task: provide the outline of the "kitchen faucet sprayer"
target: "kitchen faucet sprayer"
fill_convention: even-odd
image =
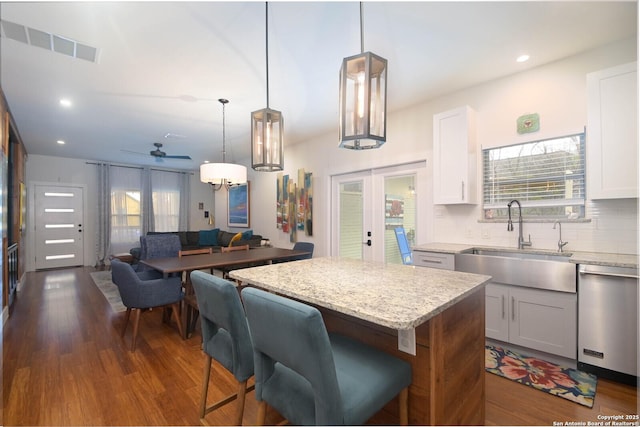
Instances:
[[[520,202],[518,200],[514,199],[507,204],[508,210],[508,215],[509,219],[508,220],[507,231],[513,231],[513,225],[511,217],[511,207],[514,202],[518,205],[518,220],[519,228],[518,245],[518,249],[522,249],[526,246],[532,246],[530,235],[528,241],[525,241],[523,237],[523,225],[522,210]]]
[[[563,252],[563,247],[567,245],[569,243],[567,242],[563,242],[562,239],[562,231],[561,222],[558,220],[556,220],[553,225],[553,228],[555,231],[556,227],[556,223],[559,227],[559,233],[558,248],[558,252]]]

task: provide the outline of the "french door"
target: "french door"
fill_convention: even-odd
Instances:
[[[84,193],[82,187],[41,185],[34,185],[35,251],[35,268],[40,269],[79,266],[84,265],[84,246],[83,231]]]
[[[331,252],[332,256],[337,256],[394,263],[402,263],[395,232],[396,227],[404,227],[410,246],[414,245],[418,221],[417,216],[418,183],[424,172],[424,162],[413,164],[375,169],[352,173],[332,176],[332,221]]]

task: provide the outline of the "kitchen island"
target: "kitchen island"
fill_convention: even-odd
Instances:
[[[409,362],[413,370],[413,379],[409,391],[409,422],[418,425],[484,425],[484,317],[484,285],[490,280],[489,276],[409,266],[378,263],[342,258],[322,257],[305,260],[232,271],[231,277],[241,282],[243,286],[251,285],[314,305],[321,310],[328,330],[341,333],[393,354]],[[392,402],[386,409],[395,413],[398,405]],[[400,343],[405,351],[399,350]]]

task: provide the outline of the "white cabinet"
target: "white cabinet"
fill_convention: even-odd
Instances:
[[[576,357],[577,321],[577,298],[575,294],[527,288],[490,283],[486,287],[485,293],[486,303],[486,337],[541,351],[573,359]]]
[[[417,266],[449,270],[454,270],[455,264],[455,256],[452,254],[433,252],[421,251],[413,250],[413,264]]]
[[[637,88],[637,63],[633,62],[608,69],[588,74],[587,79],[588,111],[586,140],[587,172],[587,190],[589,199],[638,198],[638,127]]]
[[[433,119],[434,137],[433,143],[434,185],[434,204],[476,204],[476,192],[477,172],[475,113],[470,107],[466,106],[434,115]]]

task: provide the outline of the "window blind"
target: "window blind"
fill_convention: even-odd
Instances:
[[[524,212],[529,216],[560,218],[561,217],[578,218],[584,216],[585,194],[585,133],[563,137],[483,150],[483,204],[486,219],[506,217],[506,205],[512,200],[517,199],[522,204]]]

